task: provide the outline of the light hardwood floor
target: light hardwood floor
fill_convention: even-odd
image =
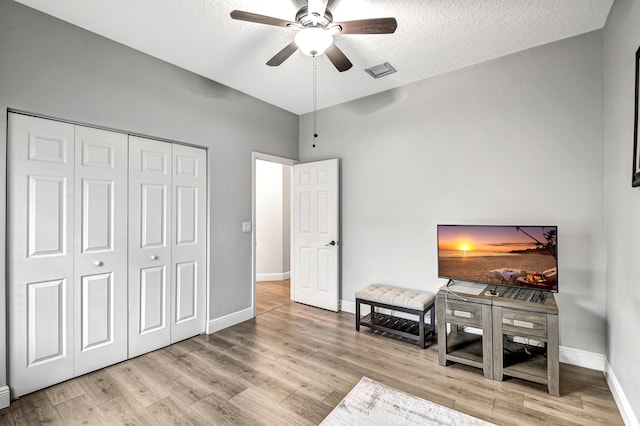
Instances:
[[[291,303],[290,296],[290,280],[285,280],[281,281],[264,281],[256,282],[256,315],[260,315],[267,312],[285,305]]]
[[[0,411],[0,425],[60,424],[197,424],[250,425],[318,424],[363,376],[443,405],[498,424],[521,425],[615,425],[623,423],[602,373],[561,363],[561,397],[549,396],[544,386],[513,379],[502,382],[484,379],[480,370],[458,365],[442,367],[437,364],[437,346],[434,341],[424,350],[409,342],[374,334],[369,331],[355,332],[353,314],[330,312],[291,302],[280,295],[280,303],[269,299],[268,293],[279,294],[275,284],[257,299],[263,303],[256,318],[211,335],[202,335],[20,398],[8,408]]]

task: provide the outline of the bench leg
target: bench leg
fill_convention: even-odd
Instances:
[[[433,336],[435,336],[437,333],[435,314],[435,304],[430,306],[430,321],[432,329]]]
[[[422,349],[425,349],[426,345],[425,332],[425,313],[423,310],[419,315],[419,341],[418,339],[419,344]]]
[[[356,331],[359,331],[360,329],[360,299],[357,299],[356,297]]]

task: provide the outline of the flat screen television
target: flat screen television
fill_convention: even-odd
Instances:
[[[519,287],[554,292],[558,291],[557,226],[506,226],[484,225],[438,225],[438,277],[454,280]]]

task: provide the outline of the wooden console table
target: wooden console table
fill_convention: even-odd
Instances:
[[[450,361],[481,368],[485,377],[501,381],[505,375],[547,385],[550,394],[559,396],[559,363],[558,310],[553,293],[548,294],[544,303],[533,303],[503,297],[506,287],[497,286],[499,296],[486,296],[484,293],[495,286],[491,285],[483,289],[479,296],[462,293],[451,294],[445,286],[438,291],[436,301],[436,318],[438,330],[438,354],[439,364],[444,366]],[[472,333],[465,332],[465,327],[473,327],[482,331],[482,336]],[[528,346],[529,339],[544,343],[544,347]],[[447,334],[447,324],[450,324],[451,331]]]

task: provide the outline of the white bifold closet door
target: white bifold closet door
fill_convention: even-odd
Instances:
[[[130,167],[129,214],[130,229],[129,240],[129,356],[133,357],[187,338],[204,331],[205,312],[206,196],[206,150],[183,146],[160,143],[153,140],[129,136]]]
[[[75,221],[74,298],[74,329],[77,334],[74,339],[74,374],[77,376],[127,359],[127,243],[128,239],[127,220],[127,170],[128,166],[127,135],[91,128],[75,126],[76,169],[75,184]]]
[[[205,150],[9,112],[8,123],[8,194],[7,259],[9,326],[9,382],[13,398],[202,333],[205,327],[206,271],[206,185],[207,167]]]
[[[206,316],[206,223],[207,162],[205,150],[181,145],[172,144],[172,227],[171,231],[172,247],[172,275],[171,298],[172,302],[170,311],[171,319],[171,344],[204,332]]]
[[[8,276],[9,302],[9,380],[13,396],[18,396],[127,358],[126,321],[127,276],[126,269],[127,149],[126,135],[11,113],[8,124]]]

